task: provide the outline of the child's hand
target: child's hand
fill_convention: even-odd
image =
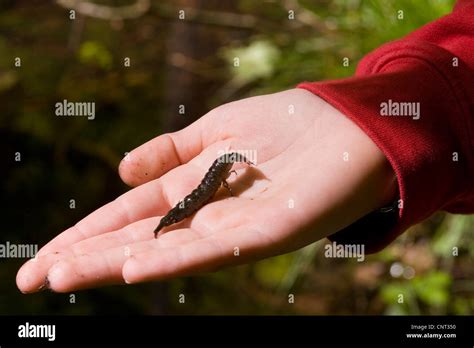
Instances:
[[[22,292],[34,292],[43,287],[47,276],[51,290],[61,292],[125,282],[130,283],[162,279],[218,269],[227,265],[244,263],[292,251],[333,233],[395,198],[395,175],[383,154],[359,128],[334,108],[308,91],[296,89],[274,94],[251,98],[228,104],[215,109],[188,127],[176,133],[162,135],[132,151],[120,165],[120,175],[125,182],[136,187],[93,213],[55,238],[40,250],[36,259],[28,261],[18,272],[17,283]],[[213,201],[200,209],[194,216],[168,228],[168,232],[155,239],[153,231],[164,214],[198,185],[211,164],[225,149],[257,151],[257,166],[236,165],[238,176],[232,175],[228,180],[237,197],[228,197],[225,190]]]

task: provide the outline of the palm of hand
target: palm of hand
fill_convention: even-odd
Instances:
[[[217,269],[230,264],[238,264],[294,250],[334,232],[378,206],[387,194],[375,194],[362,204],[358,200],[361,194],[387,184],[387,179],[372,180],[388,170],[383,155],[357,127],[322,100],[303,90],[291,90],[281,93],[247,99],[217,108],[184,130],[173,134],[160,136],[134,150],[121,164],[120,173],[124,181],[136,187],[88,216],[44,246],[36,258],[26,263],[18,273],[17,284],[23,292],[33,292],[41,288],[47,276],[50,288],[60,292],[124,282],[130,283],[161,279]],[[223,189],[192,217],[167,228],[167,232],[154,239],[153,230],[163,215],[180,200],[195,188],[219,153],[228,150],[257,151],[257,167],[249,168],[244,164],[235,165],[238,175],[230,177],[228,181],[236,196],[230,198]],[[343,160],[344,149],[349,152],[353,162]],[[366,171],[355,170],[362,166]]]

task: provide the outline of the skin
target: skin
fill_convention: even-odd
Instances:
[[[246,263],[295,250],[334,233],[370,212],[392,201],[396,193],[396,180],[394,172],[382,152],[355,124],[326,102],[309,92],[300,88],[274,94],[254,97],[223,105],[213,110],[183,130],[173,133],[161,135],[133,150],[120,164],[119,171],[122,180],[135,188],[102,207],[56,237],[41,249],[36,258],[25,263],[17,273],[17,285],[22,292],[31,293],[45,288],[45,282],[55,292],[65,292],[113,284],[143,282],[218,270],[226,266]],[[154,239],[153,231],[164,214],[198,185],[212,163],[225,150],[257,150],[257,162],[255,167],[240,163],[234,165],[238,175],[231,175],[228,181],[234,193],[233,198],[222,187],[212,201],[203,207],[193,216],[177,224],[165,228],[158,238]],[[235,247],[239,248],[239,256],[234,255]],[[295,113],[289,113],[290,104]],[[344,160],[345,151],[350,158]]]

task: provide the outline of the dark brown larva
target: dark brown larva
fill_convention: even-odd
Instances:
[[[190,216],[209,201],[214,195],[222,184],[230,193],[232,196],[232,192],[226,180],[230,173],[233,163],[238,162],[244,162],[250,165],[253,164],[244,156],[238,153],[233,152],[228,154],[223,155],[216,159],[213,163],[197,188],[195,189],[173,208],[161,219],[159,224],[154,231],[155,239],[159,231],[164,227],[177,223]]]

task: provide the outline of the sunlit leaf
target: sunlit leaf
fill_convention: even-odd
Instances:
[[[93,64],[105,69],[110,68],[112,64],[112,55],[104,45],[99,42],[95,41],[85,41],[80,47],[78,55],[81,62],[88,64]]]
[[[445,272],[439,271],[433,271],[422,277],[418,277],[413,280],[413,286],[418,297],[424,302],[430,305],[435,306],[442,306],[446,305],[449,299],[449,287],[451,283],[451,276]]]
[[[280,55],[278,48],[274,44],[269,41],[255,41],[248,45],[250,46],[230,49],[225,52],[225,56],[232,68],[232,72],[240,82],[248,82],[257,79],[271,76],[274,71],[277,60]]]

